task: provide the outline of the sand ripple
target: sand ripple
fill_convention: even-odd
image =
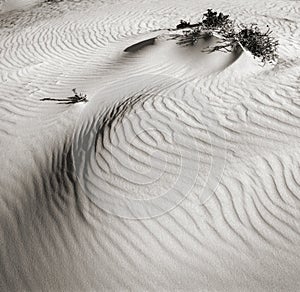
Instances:
[[[299,1],[199,1],[179,2],[119,1],[66,1],[60,3],[33,5],[23,10],[2,8],[0,18],[0,239],[0,286],[2,291],[137,290],[221,290],[261,290],[296,291],[299,285],[299,218],[300,169],[299,142],[300,111],[299,92]],[[167,38],[167,29],[176,25],[180,19],[199,21],[200,14],[210,7],[228,13],[242,21],[270,25],[279,41],[279,61],[275,67],[261,66],[247,54],[204,54],[197,48],[181,48]],[[41,102],[41,98],[63,98],[70,95],[72,87],[87,94],[89,102],[85,104],[65,105]],[[126,48],[149,39],[154,41],[134,51],[123,52]]]

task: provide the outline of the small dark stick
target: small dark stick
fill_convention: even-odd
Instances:
[[[68,104],[80,102],[88,102],[86,93],[84,96],[82,93],[77,94],[76,88],[72,89],[74,96],[70,96],[66,98],[58,99],[60,98],[43,98],[39,100],[42,101],[58,101],[59,104]]]

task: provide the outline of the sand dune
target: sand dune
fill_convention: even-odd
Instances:
[[[5,13],[17,10],[21,10],[28,9],[37,4],[39,4],[43,2],[40,0],[3,0],[0,5],[1,5],[0,8],[1,8],[0,13]]]
[[[299,286],[300,259],[299,196],[300,192],[299,151],[300,134],[299,69],[299,20],[300,6],[297,1],[186,1],[66,1],[42,4],[37,1],[6,1],[2,3],[0,19],[0,254],[0,291],[105,291],[109,290],[218,291],[297,291]],[[278,64],[264,66],[248,52],[240,49],[230,53],[202,51],[208,46],[217,43],[217,37],[199,41],[195,47],[181,47],[171,36],[180,19],[199,21],[206,8],[214,8],[246,23],[256,22],[263,27],[269,24],[280,43]],[[88,103],[62,104],[42,99],[63,99],[71,95],[73,88],[88,95]]]

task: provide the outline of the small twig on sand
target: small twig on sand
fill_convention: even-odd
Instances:
[[[80,102],[88,102],[86,93],[84,96],[82,93],[77,94],[76,88],[72,89],[74,96],[72,96],[60,99],[61,98],[43,98],[39,100],[44,101],[58,101],[59,104],[72,104]]]

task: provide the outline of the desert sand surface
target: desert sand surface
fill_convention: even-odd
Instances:
[[[234,0],[198,1],[90,0],[36,1],[6,0],[0,6],[0,291],[299,291],[300,255],[300,2],[288,0]],[[263,65],[247,51],[241,50],[226,53],[219,51],[211,53],[204,52],[206,45],[217,43],[217,37],[199,41],[194,47],[180,46],[170,35],[181,19],[197,23],[208,8],[228,14],[239,23],[256,23],[263,28],[269,26],[279,42],[277,63]],[[84,102],[67,102],[75,87],[80,97],[86,95]]]

